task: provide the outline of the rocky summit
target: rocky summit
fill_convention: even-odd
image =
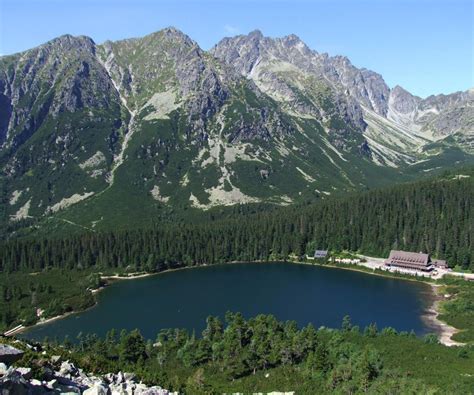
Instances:
[[[420,98],[399,87],[389,88],[380,74],[355,67],[345,56],[329,56],[311,49],[295,34],[280,38],[267,38],[259,31],[224,39],[209,51],[202,50],[197,43],[177,29],[168,28],[144,37],[97,44],[88,37],[62,36],[36,48],[18,54],[0,57],[0,107],[1,219],[3,234],[12,234],[19,229],[63,226],[85,230],[106,229],[126,222],[129,227],[186,210],[202,210],[241,203],[270,203],[282,205],[319,199],[408,179],[442,169],[474,162],[474,90]]]

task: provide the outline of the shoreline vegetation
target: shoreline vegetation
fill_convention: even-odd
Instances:
[[[440,343],[448,347],[455,346],[462,346],[466,344],[458,341],[452,340],[452,336],[460,332],[461,330],[440,319],[442,303],[446,300],[440,292],[442,285],[434,282],[431,278],[419,277],[405,274],[389,272],[353,264],[335,263],[319,263],[314,261],[289,259],[283,261],[289,263],[354,271],[372,275],[401,280],[421,282],[430,285],[433,301],[431,305],[422,317],[434,331],[438,338]],[[14,329],[6,332],[10,337],[26,331],[36,326],[41,326],[72,315],[81,313],[97,305],[98,301],[95,297],[98,293],[106,288],[116,281],[129,280],[134,280],[172,272],[210,266],[206,265],[190,266],[179,267],[151,273],[141,272],[128,273],[125,275],[116,274],[112,275],[103,275],[99,271],[100,279],[103,284],[97,288],[89,290],[94,297],[94,304],[84,309],[79,310],[69,311],[63,314],[40,320],[32,325],[26,326],[21,325]],[[240,261],[224,262],[220,264],[252,263],[266,263],[274,261],[265,261],[260,260],[248,262]]]
[[[398,332],[391,328],[377,329],[377,325],[370,325],[363,330],[353,325],[348,315],[343,318],[341,327],[336,329],[321,327],[317,329],[310,325],[299,328],[291,321],[278,321],[275,316],[260,314],[247,320],[239,312],[225,314],[225,320],[210,315],[206,320],[206,325],[200,337],[186,330],[164,329],[157,334],[156,342],[149,341],[136,329],[130,331],[111,329],[103,339],[93,335],[81,336],[77,342],[58,343],[53,341],[39,343],[30,341],[24,346],[25,356],[20,366],[44,366],[44,360],[50,360],[57,364],[54,371],[62,370],[63,365],[74,366],[97,377],[110,377],[110,371],[122,378],[132,376],[147,386],[156,385],[178,393],[206,394],[213,393],[272,393],[277,389],[283,393],[397,393],[445,393],[460,394],[471,393],[473,381],[472,368],[473,348],[464,347],[459,349],[441,346],[431,335],[421,339],[409,332]],[[34,369],[35,380],[43,381],[43,371]],[[23,343],[5,339],[16,347]]]

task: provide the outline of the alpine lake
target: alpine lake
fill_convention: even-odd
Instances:
[[[390,326],[399,331],[413,331],[419,336],[433,331],[424,317],[433,302],[431,286],[423,283],[366,274],[361,272],[310,265],[277,262],[273,263],[245,263],[213,265],[166,272],[138,279],[116,281],[97,294],[97,304],[88,310],[40,325],[34,326],[23,333],[23,337],[38,340],[45,338],[62,340],[67,336],[74,341],[79,334],[94,333],[102,337],[112,328],[132,330],[137,327],[146,338],[154,339],[161,328],[185,328],[199,335],[206,325],[206,317],[210,315],[218,316],[223,319],[227,311],[240,312],[247,318],[262,314],[272,314],[279,320],[295,320],[300,327],[311,323],[317,328],[321,326],[340,328],[344,315],[350,315],[353,324],[363,328],[371,323],[376,323],[379,329]]]

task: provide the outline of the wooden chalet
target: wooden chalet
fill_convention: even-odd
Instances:
[[[425,272],[432,271],[435,267],[440,268],[447,269],[448,267],[447,263],[443,260],[431,259],[429,254],[425,253],[419,253],[403,251],[393,250],[390,253],[389,258],[383,263],[388,267],[423,271]]]

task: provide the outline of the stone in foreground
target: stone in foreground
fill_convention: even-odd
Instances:
[[[24,352],[14,347],[4,344],[0,344],[0,363],[4,363],[9,365],[21,359],[24,354]]]

